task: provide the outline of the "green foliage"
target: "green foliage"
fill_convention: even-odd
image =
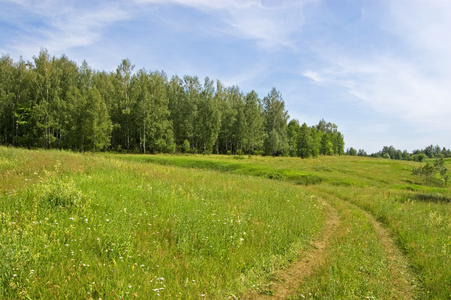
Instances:
[[[422,150],[414,150],[411,154],[406,150],[402,151],[392,146],[384,146],[382,150],[376,153],[374,153],[370,156],[377,157],[381,157],[399,160],[411,160],[421,162],[425,161],[428,158],[447,157],[451,157],[451,150],[444,148],[446,147],[440,148],[438,145],[436,146],[431,145],[426,147]]]
[[[351,146],[348,150],[347,148],[346,154],[349,155],[353,156],[357,156],[358,153],[357,150],[352,147]]]
[[[32,62],[20,61],[16,63],[8,56],[3,56],[0,61],[0,144],[31,148],[36,147],[66,149],[77,151],[120,151],[147,153],[174,153],[176,149],[181,149],[185,140],[189,141],[193,153],[235,154],[241,151],[246,154],[260,154],[284,156],[318,157],[322,134],[326,134],[330,142],[322,152],[328,155],[343,154],[344,140],[336,125],[322,120],[318,126],[300,128],[298,120],[291,120],[296,126],[288,126],[288,115],[281,93],[274,87],[262,101],[254,90],[246,94],[237,86],[226,87],[219,81],[214,81],[206,77],[202,84],[197,76],[172,77],[169,81],[164,72],[140,70],[134,73],[134,65],[127,59],[122,60],[114,72],[94,71],[85,60],[80,67],[63,55],[58,58],[49,54],[44,48]]]
[[[288,113],[285,109],[285,104],[281,94],[276,88],[272,88],[271,92],[263,99],[265,122],[265,131],[267,135],[265,143],[265,149],[267,154],[276,155],[282,154],[288,148],[287,133],[287,127]]]
[[[437,185],[441,185],[446,186],[449,180],[448,169],[445,164],[443,157],[437,157],[434,163],[428,162],[424,165],[419,167],[412,170],[412,175],[418,175],[420,180],[425,183],[423,184],[430,185],[430,184]]]
[[[253,153],[257,149],[262,149],[264,141],[265,135],[264,130],[264,126],[263,107],[260,99],[255,91],[251,91],[245,96],[244,113],[246,123],[244,141],[243,147],[246,153]]]
[[[427,156],[423,153],[418,153],[420,154],[416,154],[412,156],[412,160],[415,161],[420,162],[424,162],[426,160]]]
[[[190,144],[188,140],[184,140],[184,141],[182,145],[181,149],[183,153],[189,153],[191,149]]]
[[[315,142],[310,129],[307,125],[306,123],[303,123],[301,127],[299,128],[299,132],[297,136],[296,143],[297,155],[301,157],[302,158],[308,158],[312,156],[314,156],[314,142]]]

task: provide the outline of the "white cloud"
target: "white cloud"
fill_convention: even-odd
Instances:
[[[425,51],[424,53],[439,55],[441,59],[445,59],[449,64],[451,61],[451,57],[448,52],[451,46],[451,20],[450,16],[451,12],[451,3],[446,0],[431,0],[427,1],[415,0],[398,0],[388,2],[388,13],[389,18],[386,23],[386,30],[393,32],[403,39],[407,41],[414,51]]]
[[[255,0],[181,0],[137,0],[137,3],[158,4],[163,4],[167,5],[171,3],[180,4],[191,7],[210,14],[215,14],[217,18],[227,25],[219,29],[213,29],[229,35],[244,39],[248,39],[257,41],[259,45],[265,48],[272,48],[280,46],[292,48],[296,47],[293,36],[302,27],[304,19],[303,12],[304,6],[317,0],[279,1],[274,5],[266,5],[264,2]]]
[[[303,72],[302,71],[302,76],[303,76],[312,80],[319,83],[320,82],[324,82],[325,80],[319,73],[311,70],[307,70]]]
[[[449,51],[451,44],[451,21],[448,17],[451,13],[451,4],[447,1],[388,1],[389,16],[381,19],[380,25],[385,31],[385,36],[375,43],[378,47],[366,47],[364,38],[359,41],[363,44],[356,50],[332,43],[318,50],[318,56],[322,62],[322,66],[304,71],[302,75],[318,83],[322,83],[326,81],[329,87],[334,86],[345,88],[349,94],[362,101],[369,107],[380,113],[416,126],[418,130],[439,131],[451,131],[451,123],[449,119],[451,112],[450,98],[451,94],[451,55]],[[394,44],[384,44],[387,37],[399,40]]]
[[[9,19],[8,22],[17,24],[21,29],[21,35],[9,44],[7,49],[1,49],[15,53],[19,53],[29,58],[38,53],[41,47],[46,47],[51,53],[58,52],[63,52],[74,47],[81,47],[91,45],[102,37],[103,32],[109,25],[121,20],[129,19],[129,15],[125,10],[118,6],[110,3],[97,3],[96,6],[84,7],[77,6],[77,2],[45,1],[31,1],[13,0],[8,2],[15,4],[20,12],[15,12],[19,15]],[[37,23],[25,21],[29,18],[36,18]]]

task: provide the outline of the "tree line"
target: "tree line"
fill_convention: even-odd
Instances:
[[[363,150],[357,150],[351,147],[346,150],[346,155],[358,156],[369,156],[379,158],[391,159],[400,160],[417,161],[421,162],[428,158],[432,158],[451,157],[451,150],[444,147],[430,145],[422,149],[416,149],[410,153],[406,150],[397,149],[393,146],[385,146],[379,151],[370,155],[369,155]]]
[[[173,77],[169,79],[163,71],[147,71],[143,69],[134,72],[134,66],[125,58],[114,72],[94,71],[84,60],[80,67],[64,55],[58,58],[50,55],[44,48],[32,61],[21,60],[14,62],[8,55],[0,58],[0,144],[18,147],[69,149],[75,151],[121,151],[147,153],[174,152],[240,154],[289,155],[306,158],[321,155],[344,154],[344,138],[335,125],[322,120],[315,126],[299,125],[298,120],[290,120],[281,94],[275,87],[262,100],[255,91],[244,93],[236,86],[225,87],[219,80],[214,81],[206,77],[203,82],[196,76]]]

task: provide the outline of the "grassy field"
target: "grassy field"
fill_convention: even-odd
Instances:
[[[304,189],[333,203],[337,207],[354,204],[347,210],[351,212],[358,210],[368,213],[386,228],[399,249],[407,259],[408,267],[400,273],[410,273],[413,297],[436,299],[446,299],[451,297],[451,251],[451,189],[447,187],[431,187],[418,184],[420,179],[410,174],[413,168],[418,167],[419,163],[412,162],[356,157],[321,157],[317,159],[302,160],[295,158],[205,156],[181,156],[177,157],[165,156],[152,156],[146,157],[132,156],[120,158],[150,163],[170,164],[182,167],[211,169],[238,174],[245,174],[288,181],[298,185],[304,185]],[[352,294],[362,296],[358,288],[362,283],[367,270],[355,264],[353,268],[346,264],[358,261],[366,261],[365,254],[358,255],[359,242],[353,246],[349,244],[355,254],[345,254],[342,242],[338,242],[336,249],[331,250],[331,262],[324,267],[328,270],[321,270],[321,276],[311,276],[310,286],[302,286],[306,292],[301,295],[315,295],[312,286],[316,288],[318,298],[328,297],[332,299]],[[377,281],[388,281],[396,285],[394,274],[383,271],[386,277],[381,276]],[[355,237],[348,237],[352,243],[369,234],[370,230],[354,233]],[[392,298],[390,289],[382,289],[377,298]],[[402,294],[398,294],[400,289],[395,286],[392,290],[394,297],[403,298]],[[357,217],[351,217],[346,226],[357,224]],[[347,236],[352,230],[341,228],[341,232]],[[363,283],[360,291],[367,291],[367,284]],[[368,245],[375,239],[371,238],[364,242]],[[368,256],[373,255],[374,249],[367,251]],[[345,272],[341,278],[337,278],[337,273]],[[370,294],[377,293],[377,289],[373,289]],[[388,259],[384,258],[385,263],[388,268]],[[359,231],[362,226],[358,225],[355,229]],[[374,272],[370,276],[375,282]],[[450,167],[450,159],[446,164]],[[371,262],[370,266],[378,266]],[[337,265],[332,264],[335,259]],[[341,213],[342,218],[347,217]],[[355,285],[351,286],[354,279]]]
[[[272,274],[295,258],[298,250],[305,248],[322,227],[325,218],[322,206],[315,197],[291,184],[214,172],[135,163],[100,156],[82,155],[62,152],[24,151],[1,148],[2,197],[0,202],[1,218],[0,234],[1,282],[0,298],[42,298],[99,299],[164,297],[169,298],[225,298],[242,294],[249,289],[268,294],[266,286]]]
[[[0,298],[13,299],[67,298],[71,299],[168,298],[198,299],[269,298],[273,295],[285,298],[349,299],[353,298],[384,299],[406,299],[411,298],[446,299],[451,297],[451,235],[450,208],[451,190],[446,187],[427,187],[419,184],[410,172],[419,163],[355,157],[323,157],[316,159],[222,156],[191,156],[84,154],[54,151],[34,151],[0,148]],[[292,290],[283,293],[281,286],[290,281],[291,266],[307,261]]]

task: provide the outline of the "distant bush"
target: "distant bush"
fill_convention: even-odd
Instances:
[[[183,153],[187,153],[190,152],[190,147],[191,149],[189,141],[185,139],[181,147],[181,149]]]
[[[412,170],[412,175],[418,175],[421,181],[422,181],[427,185],[446,185],[449,179],[448,170],[444,162],[444,157],[438,157],[433,164],[428,162],[424,165],[419,167]]]
[[[412,160],[415,161],[419,162],[423,162],[427,157],[424,153],[422,153],[418,154],[412,155]]]

